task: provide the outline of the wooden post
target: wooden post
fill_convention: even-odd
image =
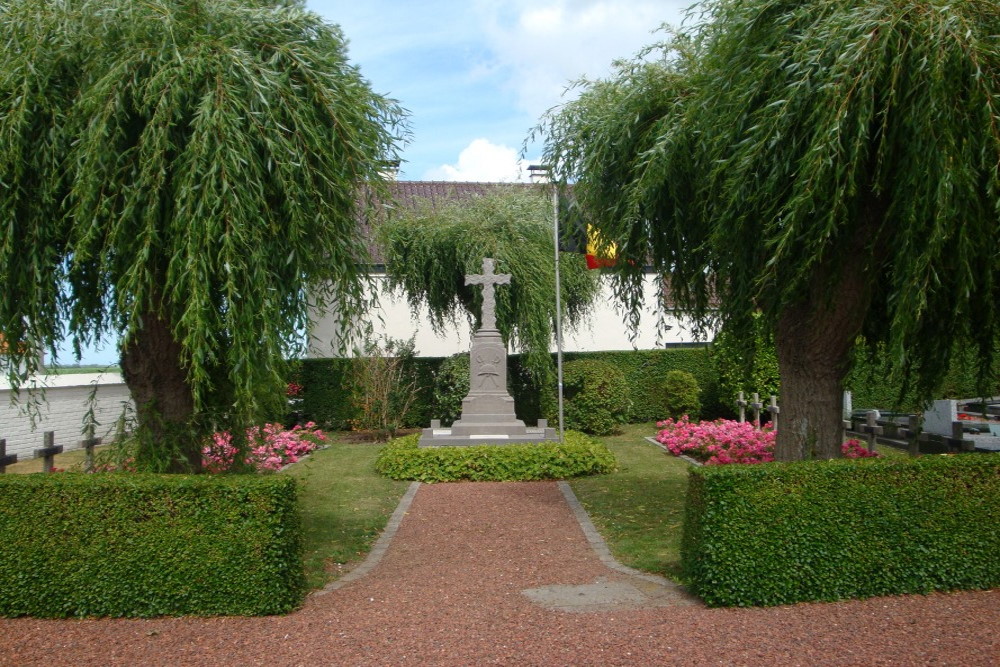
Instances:
[[[48,473],[52,472],[54,457],[58,454],[63,452],[63,446],[54,444],[54,431],[46,431],[43,436],[43,448],[34,450],[34,458],[43,458],[43,472]]]
[[[92,472],[94,465],[94,447],[102,445],[102,438],[94,438],[94,425],[90,424],[87,428],[85,439],[79,442],[79,447],[85,449],[85,457],[84,472]]]
[[[753,423],[756,428],[760,428],[760,415],[763,405],[760,401],[758,393],[754,392],[752,395],[753,400],[750,404],[753,415]]]
[[[10,455],[6,454],[6,439],[0,439],[0,474],[4,473],[7,466],[17,462],[17,454],[12,454]]]
[[[778,427],[778,416],[780,409],[777,404],[775,395],[771,395],[769,405],[767,409],[771,416],[772,429],[776,431]]]
[[[746,420],[746,416],[745,412],[748,404],[745,398],[744,392],[740,391],[738,394],[737,404],[738,410],[738,421],[743,424]]]

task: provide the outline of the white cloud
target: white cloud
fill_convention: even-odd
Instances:
[[[568,83],[582,77],[597,78],[607,75],[613,60],[631,57],[643,47],[659,39],[653,33],[663,22],[680,25],[684,10],[692,0],[513,0],[506,3],[482,0],[477,6],[485,26],[487,41],[495,57],[493,68],[515,92],[519,107],[534,118],[561,101]]]
[[[423,176],[424,180],[498,182],[515,182],[528,180],[527,167],[530,162],[518,159],[518,151],[513,148],[493,143],[486,138],[477,138],[461,151],[456,164],[446,164],[427,170]]]

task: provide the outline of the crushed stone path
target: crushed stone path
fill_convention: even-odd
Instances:
[[[366,571],[318,595],[310,596],[300,610],[284,617],[45,620],[0,618],[0,665],[438,665],[497,664],[522,665],[626,665],[675,664],[776,665],[990,665],[1000,660],[1000,591],[981,591],[755,609],[708,609],[686,597],[677,587],[610,562],[579,522],[563,488],[556,482],[435,484],[411,488],[410,505],[400,510],[395,535],[382,543],[381,558]]]

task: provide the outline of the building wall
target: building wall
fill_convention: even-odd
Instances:
[[[40,416],[33,429],[30,418],[23,412],[23,406],[10,404],[12,391],[5,380],[0,380],[0,439],[5,439],[7,454],[17,454],[21,461],[32,458],[34,450],[43,446],[43,434],[47,431],[55,431],[55,445],[63,445],[66,451],[77,448],[82,436],[83,421],[88,409],[88,400],[93,389],[97,386],[95,416],[99,425],[95,435],[107,439],[113,434],[116,422],[123,409],[123,404],[132,402],[129,393],[120,375],[113,373],[97,374],[43,375],[38,385],[45,387],[45,400],[40,407]],[[18,396],[20,404],[27,401],[27,391],[22,390]]]
[[[602,291],[586,321],[574,330],[565,328],[563,335],[564,351],[595,351],[649,349],[677,344],[698,342],[685,322],[669,316],[663,322],[670,328],[658,335],[657,329],[658,318],[650,304],[656,303],[660,286],[659,280],[651,274],[647,278],[645,289],[646,310],[643,314],[637,336],[634,341],[630,339],[630,331],[616,305],[617,301],[606,278],[602,279]],[[386,336],[407,341],[413,335],[418,356],[445,356],[469,350],[471,335],[467,321],[461,318],[457,325],[439,334],[431,329],[425,306],[414,317],[404,297],[389,293],[385,287],[386,276],[376,276],[379,286],[379,308],[367,319],[376,337]],[[308,356],[314,358],[338,356],[336,350],[339,339],[337,323],[329,312],[313,312]]]

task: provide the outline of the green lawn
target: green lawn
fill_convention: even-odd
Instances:
[[[680,542],[689,465],[643,439],[656,433],[655,423],[625,425],[623,435],[600,438],[617,457],[618,470],[611,474],[570,480],[572,487],[617,559],[627,565],[676,579],[680,576]],[[284,472],[302,481],[301,499],[305,537],[305,565],[309,588],[320,588],[366,556],[410,483],[387,480],[374,472],[374,461],[382,445],[346,443],[333,433],[334,443]],[[79,469],[83,461],[82,449],[57,456],[55,464],[58,468]],[[28,473],[41,471],[41,460],[23,461],[7,468],[8,473]],[[882,455],[906,457],[907,453],[879,445]]]
[[[307,459],[284,471],[302,481],[301,500],[305,539],[305,563],[307,582],[310,588],[319,588],[339,576],[344,567],[363,559],[382,530],[408,487],[409,482],[397,482],[381,477],[374,472],[374,460],[381,446],[370,444],[349,444],[335,441],[329,448],[314,453]]]
[[[570,485],[618,560],[624,564],[675,579],[680,576],[680,546],[684,504],[688,481],[687,472],[689,465],[643,439],[656,433],[655,423],[625,425],[623,435],[601,438],[618,459],[619,470],[612,474],[571,480]]]

